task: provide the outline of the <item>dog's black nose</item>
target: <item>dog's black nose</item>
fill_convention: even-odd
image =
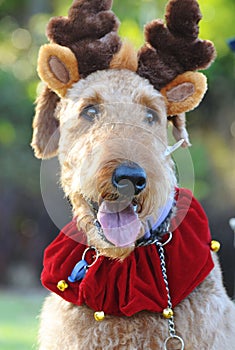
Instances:
[[[124,163],[120,165],[114,170],[112,178],[112,182],[113,184],[117,189],[120,194],[130,197],[139,194],[146,186],[146,181],[147,177],[145,172],[143,168],[142,168],[137,164],[133,162],[127,162],[129,163]]]

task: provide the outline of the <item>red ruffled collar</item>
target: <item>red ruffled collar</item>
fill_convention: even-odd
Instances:
[[[101,256],[93,266],[87,272],[84,279],[71,284],[68,279],[76,263],[82,259],[83,252],[88,246],[77,242],[86,242],[83,233],[77,231],[76,222],[72,221],[63,229],[55,240],[45,249],[44,262],[44,267],[41,278],[43,286],[56,293],[69,302],[80,306],[85,304],[95,311],[104,311],[104,313],[119,316],[130,316],[143,310],[154,312],[160,312],[167,307],[168,302],[165,285],[162,275],[157,247],[153,245],[137,248],[122,262]],[[170,243],[165,246],[165,254],[169,286],[173,307],[180,303],[186,297],[203,281],[214,267],[210,251],[211,238],[206,215],[201,206],[187,189],[179,189],[177,196],[177,213],[170,224],[173,232],[173,237]],[[57,285],[60,280],[65,280],[68,286],[63,292],[58,289]]]

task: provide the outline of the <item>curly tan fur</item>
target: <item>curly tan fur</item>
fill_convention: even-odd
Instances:
[[[75,0],[67,18],[53,18],[48,27],[48,36],[52,43],[65,46],[68,51],[77,57],[80,81],[66,87],[69,80],[70,64],[63,55],[49,55],[49,71],[64,90],[60,98],[46,87],[37,102],[36,116],[33,124],[34,132],[32,144],[38,157],[58,156],[61,167],[61,185],[71,201],[78,228],[86,234],[89,245],[94,245],[102,255],[114,259],[124,260],[135,248],[135,242],[127,247],[114,246],[107,240],[103,240],[93,220],[97,218],[90,203],[115,202],[121,196],[112,180],[115,170],[119,165],[136,163],[145,171],[147,180],[145,188],[133,194],[133,198],[139,222],[137,239],[142,237],[146,231],[148,218],[156,221],[159,209],[166,205],[177,184],[173,162],[168,153],[167,128],[169,110],[173,117],[169,119],[173,124],[176,139],[184,138],[184,147],[189,144],[184,112],[198,105],[206,88],[205,79],[199,80],[197,73],[188,72],[208,66],[215,54],[212,43],[198,40],[198,21],[202,18],[196,0],[171,0],[167,8],[166,25],[158,21],[150,23],[145,30],[147,43],[140,52],[138,68],[136,54],[125,45],[121,46],[117,33],[118,22],[111,10],[112,0]],[[140,312],[130,317],[107,316],[103,322],[94,321],[93,311],[84,306],[77,307],[52,294],[46,300],[41,313],[39,336],[39,350],[161,350],[168,333],[167,321],[158,313]],[[183,338],[186,350],[233,350],[235,342],[235,309],[223,286],[219,264],[214,255],[215,268],[199,286],[174,309],[177,334]],[[168,347],[173,350],[180,350],[179,344],[171,340]],[[47,74],[44,79],[49,86]],[[97,52],[104,54],[97,57]]]
[[[120,71],[95,72],[85,79],[78,82],[68,93],[56,117],[60,119],[61,134],[58,153],[61,166],[61,182],[66,194],[70,197],[75,214],[78,218],[78,228],[86,232],[90,244],[95,245],[103,255],[124,259],[135,247],[123,248],[114,248],[102,241],[93,224],[94,216],[87,202],[87,198],[99,201],[100,196],[107,199],[115,197],[116,192],[111,183],[111,175],[115,167],[125,159],[134,160],[147,170],[148,182],[145,191],[138,196],[139,210],[142,226],[139,236],[141,236],[146,225],[145,218],[150,215],[155,216],[158,208],[165,203],[176,182],[172,160],[164,157],[167,141],[166,129],[167,121],[166,109],[162,95],[151,87],[149,82],[126,70]],[[84,306],[78,307],[62,300],[58,296],[52,295],[45,302],[42,312],[39,338],[40,350],[56,350],[60,348],[71,350],[147,349],[152,350],[160,350],[167,335],[167,322],[158,314],[143,312],[136,314],[130,318],[107,316],[103,322],[95,322],[93,315],[93,311]],[[179,305],[175,309],[177,332],[185,340],[185,350],[221,350],[222,346],[228,350],[232,350],[235,339],[235,327],[231,321],[235,316],[235,310],[223,287],[219,265],[215,256],[216,267],[203,283]],[[97,119],[92,122],[82,117],[84,107],[91,104],[103,107]],[[154,108],[158,113],[158,122],[153,125],[146,125],[145,114],[147,108]],[[178,344],[172,344],[172,349],[179,350]]]

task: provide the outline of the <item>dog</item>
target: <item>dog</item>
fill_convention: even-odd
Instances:
[[[58,156],[61,168],[61,185],[73,208],[73,219],[45,250],[42,284],[52,292],[45,300],[40,317],[39,350],[79,350],[140,349],[230,350],[234,349],[235,339],[235,309],[223,286],[221,271],[216,253],[220,243],[211,240],[208,222],[205,212],[189,190],[178,188],[171,154],[178,146],[188,147],[190,143],[185,124],[185,113],[198,106],[207,89],[206,76],[196,71],[208,68],[215,57],[215,49],[212,42],[198,39],[198,23],[202,19],[197,0],[170,0],[166,8],[165,22],[156,19],[145,26],[145,44],[137,53],[128,42],[122,42],[117,33],[119,21],[111,10],[112,0],[74,0],[67,17],[57,17],[50,20],[46,32],[51,43],[42,46],[39,53],[38,72],[45,85],[37,103],[32,144],[36,157],[45,159]],[[169,123],[173,124],[173,132],[177,143],[172,147],[168,146],[167,127]]]

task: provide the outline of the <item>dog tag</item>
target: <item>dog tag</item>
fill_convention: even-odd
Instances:
[[[184,350],[184,342],[182,338],[176,335],[171,335],[173,336],[169,336],[165,341],[164,344],[164,350],[170,350],[170,348],[168,346],[169,341],[174,339],[178,340],[178,342],[180,346],[179,350]]]
[[[79,281],[84,278],[85,275],[87,270],[88,263],[83,259],[77,263],[72,271],[71,275],[68,278],[69,282],[75,282]]]

